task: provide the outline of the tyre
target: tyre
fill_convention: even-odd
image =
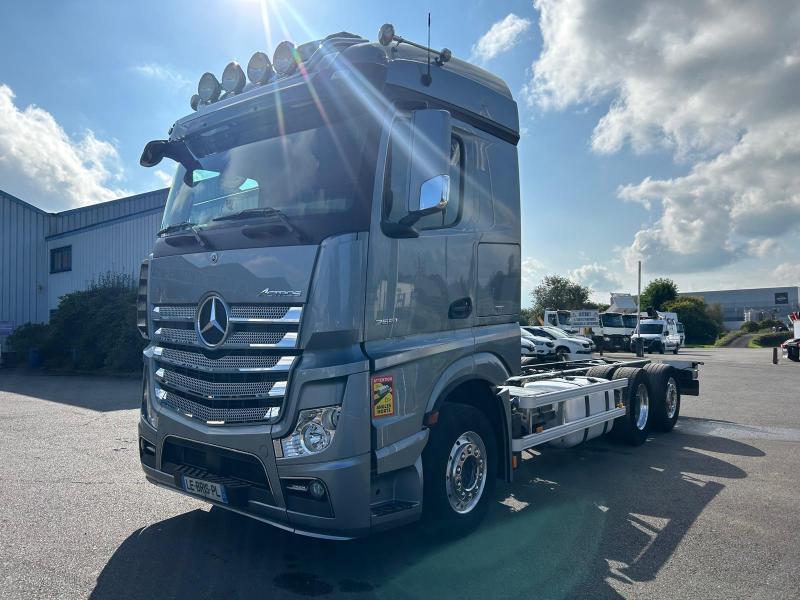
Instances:
[[[592,367],[586,372],[586,377],[590,377],[606,379],[612,379],[615,371],[620,367],[613,365],[605,365],[603,366],[598,366]]]
[[[789,360],[796,362],[800,362],[800,346],[796,346],[792,347],[788,347],[787,356]]]
[[[617,369],[612,379],[628,379],[628,386],[622,390],[622,396],[626,409],[626,415],[615,419],[613,428],[611,432],[612,437],[629,445],[636,446],[643,444],[646,440],[650,425],[651,418],[650,405],[650,397],[644,370],[639,368],[625,367]]]
[[[423,516],[431,525],[453,533],[466,532],[477,526],[484,517],[492,500],[497,476],[498,453],[495,435],[490,423],[484,414],[473,406],[446,402],[440,411],[438,422],[431,430],[430,438],[423,452]]]
[[[568,361],[570,352],[568,348],[564,347],[557,347],[556,350],[556,357],[558,361]]]
[[[665,343],[660,343],[658,347],[658,352],[663,355],[664,353],[665,355]]]
[[[679,353],[680,345],[676,345],[673,350],[673,354],[677,355]]]
[[[649,364],[644,367],[650,398],[651,426],[654,431],[667,432],[672,430],[678,420],[680,411],[680,391],[674,371],[669,365],[661,364]]]

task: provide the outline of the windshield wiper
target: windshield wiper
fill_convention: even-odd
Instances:
[[[197,224],[190,221],[181,222],[169,225],[161,229],[156,234],[160,236],[173,232],[181,230],[187,230],[192,233],[200,246],[204,247],[208,247],[208,243],[200,234],[197,228]]]
[[[309,238],[306,234],[295,225],[291,221],[281,210],[271,207],[258,207],[243,210],[213,218],[212,221],[242,220],[263,217],[277,217],[287,229],[294,233],[300,242],[307,242]]]

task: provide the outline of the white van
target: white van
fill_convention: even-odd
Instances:
[[[644,345],[644,351],[664,353],[669,350],[675,354],[679,352],[681,339],[677,329],[676,322],[672,319],[642,319],[639,328],[631,338],[631,347],[634,348],[640,343]]]

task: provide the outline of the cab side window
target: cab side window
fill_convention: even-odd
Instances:
[[[411,165],[407,142],[410,138],[410,120],[406,118],[399,118],[394,123],[388,149],[383,198],[383,219],[390,222],[397,222],[405,215]],[[449,177],[450,175],[450,189],[449,200],[445,211],[424,217],[415,223],[415,228],[419,230],[452,227],[460,218],[462,205],[464,172],[464,143],[460,136],[453,134],[451,138]]]

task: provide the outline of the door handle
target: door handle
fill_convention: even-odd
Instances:
[[[448,318],[453,319],[463,319],[468,317],[472,311],[472,302],[470,297],[466,297],[455,301],[450,304],[448,314]]]

